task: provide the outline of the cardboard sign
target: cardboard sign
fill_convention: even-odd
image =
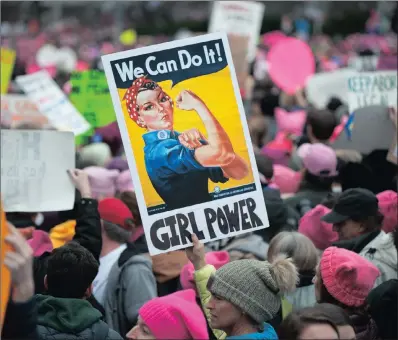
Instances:
[[[109,90],[104,72],[93,70],[82,72],[76,72],[72,73],[71,78],[72,91],[68,97],[76,108],[90,124],[91,128],[77,138],[77,143],[80,144],[84,141],[82,137],[92,136],[96,128],[108,125],[116,120]]]
[[[10,49],[4,48],[2,46],[0,54],[1,60],[0,64],[1,80],[1,84],[0,93],[3,94],[7,93],[8,88],[15,62],[15,51]]]
[[[5,212],[28,212],[59,211],[72,209],[74,202],[75,190],[66,170],[75,168],[75,150],[73,133],[43,130],[1,130],[1,187]]]
[[[47,117],[51,125],[60,130],[68,131],[72,131],[75,135],[79,135],[87,131],[91,127],[88,123],[71,103],[49,74],[45,71],[40,71],[33,74],[17,77],[16,82],[23,90],[31,101],[36,104],[41,113]]]
[[[379,71],[377,72],[369,72],[357,73],[348,77],[347,81],[348,89],[348,101],[349,109],[352,114],[356,109],[376,105],[382,105],[388,107],[393,107],[397,108],[397,73],[394,71]]]
[[[269,224],[245,115],[226,34],[217,33],[103,56],[102,59],[135,189],[150,253],[154,255],[184,248],[192,244],[190,236],[193,231],[204,243],[268,227]]]
[[[339,98],[342,102],[347,103],[348,101],[348,91],[347,78],[355,74],[354,70],[347,68],[343,69],[339,69],[331,72],[325,72],[319,73],[312,75],[307,83],[306,90],[307,95],[309,100],[316,108],[320,109],[324,109],[331,97],[335,97]]]
[[[30,101],[27,96],[21,95],[11,94],[6,95],[1,95],[1,123],[10,126],[20,121],[28,121],[37,123],[45,127],[49,125],[48,118],[41,114],[37,107],[37,105]]]
[[[1,217],[0,224],[0,280],[1,284],[0,297],[0,334],[1,332],[9,298],[11,279],[9,270],[4,264],[4,260],[5,254],[10,248],[5,242],[5,238],[8,233],[8,228],[6,220],[2,202],[0,200],[0,219]]]
[[[214,3],[210,20],[208,32],[211,33],[220,32],[224,32],[229,35],[247,37],[248,41],[247,60],[249,62],[253,61],[255,57],[262,24],[265,7],[264,3],[245,1],[216,1]],[[230,46],[233,56],[235,48],[242,49],[239,45],[236,45],[234,41],[230,41]],[[236,43],[240,43],[237,40]]]
[[[350,138],[344,131],[338,136],[336,141],[332,144],[334,149],[342,149],[355,150],[364,154],[368,154],[375,150],[388,150],[394,137],[396,130],[389,116],[388,108],[383,106],[369,106],[355,110],[354,115],[353,127]]]
[[[306,84],[309,79],[315,72],[315,59],[310,47],[304,42],[298,39],[292,38],[287,38],[282,41],[272,46],[267,57],[269,65],[269,74],[274,83],[284,91],[289,94],[293,94],[298,90],[306,86]]]

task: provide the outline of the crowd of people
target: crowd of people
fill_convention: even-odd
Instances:
[[[305,87],[292,95],[279,90],[266,73],[260,77],[254,62],[249,78],[252,84],[249,93],[244,89],[249,129],[270,224],[269,228],[205,244],[192,234],[193,247],[150,257],[130,172],[117,123],[98,129],[89,144],[76,148],[76,169],[69,169],[69,176],[76,189],[74,208],[70,211],[29,213],[17,212],[6,214],[8,233],[5,242],[11,247],[5,254],[4,263],[11,273],[11,290],[1,334],[2,339],[48,340],[53,339],[100,339],[104,340],[135,339],[314,339],[380,340],[397,339],[398,237],[397,165],[386,160],[388,150],[374,150],[368,154],[333,148],[333,142],[342,130],[347,103],[333,96],[324,108],[314,107],[307,97]],[[42,127],[23,120],[12,129],[42,129]],[[390,109],[391,124],[397,126],[397,110]],[[320,57],[318,71],[327,71]],[[297,125],[295,115],[306,114]],[[280,107],[284,114],[275,114]],[[68,81],[63,72],[62,82]],[[17,72],[25,72],[17,66]]]

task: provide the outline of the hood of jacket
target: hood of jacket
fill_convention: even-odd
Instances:
[[[375,286],[379,285],[381,283],[391,279],[396,279],[398,274],[397,271],[397,260],[398,255],[397,250],[394,244],[394,240],[392,234],[387,234],[382,231],[377,231],[363,235],[351,240],[337,242],[334,244],[338,247],[344,248],[355,252],[367,259],[379,268],[381,274],[377,280]]]
[[[269,324],[264,324],[264,330],[261,332],[236,336],[227,337],[226,339],[233,339],[235,340],[244,339],[248,340],[253,339],[271,340],[275,340],[279,339],[273,327]]]
[[[253,254],[257,259],[262,260],[266,260],[267,256],[268,249],[268,245],[261,236],[254,234],[250,234],[243,238],[237,238],[230,244],[223,249],[229,252],[236,251],[242,253],[242,257],[247,254]]]
[[[51,328],[61,333],[79,333],[92,326],[101,319],[102,315],[99,311],[92,307],[90,303],[86,300],[80,299],[73,299],[57,298],[45,295],[36,295],[35,297],[38,309],[38,319],[37,324],[43,326]]]

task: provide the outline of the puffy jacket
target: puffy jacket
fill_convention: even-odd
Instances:
[[[43,340],[122,340],[122,337],[101,320],[102,315],[85,300],[81,299],[72,299],[56,298],[51,296],[37,295],[35,297],[38,309],[37,330],[37,338]]]

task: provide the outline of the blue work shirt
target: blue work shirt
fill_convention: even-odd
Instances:
[[[183,146],[178,139],[179,133],[174,131],[163,130],[146,133],[143,137],[145,143],[144,152],[146,169],[153,186],[167,206],[167,210],[170,210],[211,201],[211,197],[208,188],[208,181],[209,179],[215,183],[219,182],[224,183],[228,181],[220,167],[204,167],[196,161],[194,156],[195,150],[191,150]]]

